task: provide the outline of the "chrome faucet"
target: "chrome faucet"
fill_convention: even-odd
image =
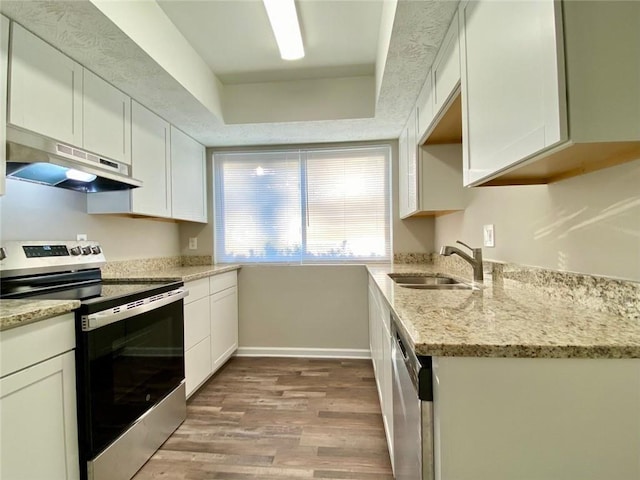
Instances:
[[[475,282],[483,282],[483,273],[482,248],[473,248],[458,240],[456,242],[466,247],[471,251],[473,256],[469,255],[458,248],[453,246],[442,246],[440,252],[441,255],[445,256],[449,256],[453,254],[457,254],[466,261],[473,267],[473,278]]]

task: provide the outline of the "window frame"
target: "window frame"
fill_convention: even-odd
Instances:
[[[239,263],[255,265],[267,265],[358,264],[389,263],[393,257],[393,200],[392,195],[393,149],[391,143],[373,143],[343,146],[339,145],[315,146],[302,146],[263,148],[255,148],[224,150],[215,150],[212,155],[213,197],[213,227],[214,247],[213,256],[215,264],[230,264]],[[218,208],[224,208],[224,182],[217,182],[222,170],[221,162],[216,162],[216,155],[235,155],[267,154],[298,155],[300,216],[301,220],[300,246],[301,252],[300,256],[290,261],[220,260],[218,256],[218,250],[220,243],[224,244],[225,227],[218,228]],[[384,191],[385,205],[385,249],[387,256],[379,258],[347,258],[343,260],[339,258],[313,260],[308,254],[307,250],[308,204],[308,171],[307,167],[308,153],[313,152],[346,152],[369,149],[379,149],[384,151],[385,171]]]

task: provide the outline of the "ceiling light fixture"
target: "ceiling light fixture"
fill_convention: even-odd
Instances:
[[[294,0],[263,0],[271,26],[275,36],[280,52],[281,58],[285,60],[295,60],[303,58],[305,54]]]

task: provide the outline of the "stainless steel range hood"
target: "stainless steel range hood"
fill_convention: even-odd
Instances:
[[[34,133],[8,125],[6,130],[7,142],[7,162],[6,166],[7,178],[11,178],[89,193],[130,189],[142,186],[142,182],[130,176],[130,166],[113,160],[107,159]]]

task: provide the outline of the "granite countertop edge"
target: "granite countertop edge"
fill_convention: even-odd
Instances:
[[[0,331],[4,331],[50,318],[72,312],[80,306],[80,301],[76,300],[14,300],[0,300]]]
[[[14,300],[1,299],[0,304],[0,331],[6,330],[33,323],[55,316],[71,312],[80,307],[80,302],[76,300],[32,300],[26,299]],[[240,265],[217,265],[191,266],[142,271],[124,272],[109,272],[103,274],[103,280],[114,282],[138,281],[143,282],[179,281],[188,282],[240,269]]]
[[[209,277],[228,272],[240,269],[242,265],[236,264],[212,265],[189,266],[156,269],[125,272],[103,272],[103,279],[111,282],[140,281],[156,282],[163,281],[180,281],[187,282]]]
[[[443,274],[458,278],[461,276],[434,265],[406,264],[367,265],[367,270],[386,302],[400,323],[399,327],[418,355],[433,356],[535,358],[640,358],[640,322],[608,313],[592,311],[569,300],[559,300],[546,297],[539,292],[510,286],[507,282],[494,285],[491,278],[486,279],[480,290],[428,291],[399,287],[388,277],[389,273]]]

